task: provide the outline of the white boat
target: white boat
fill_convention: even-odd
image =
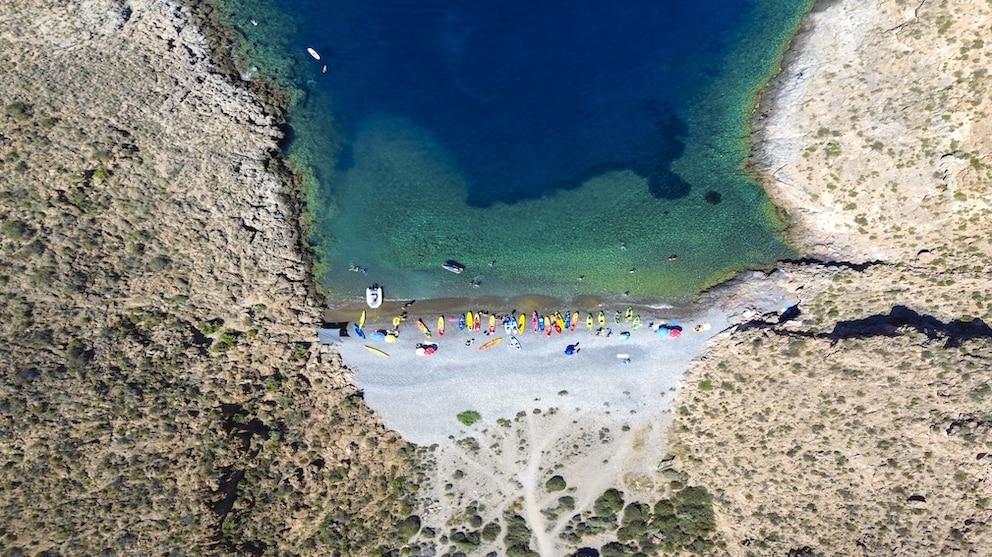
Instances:
[[[306,50],[311,57],[318,61],[322,59],[321,58],[318,52],[314,49],[310,47],[309,46]]]
[[[367,305],[371,308],[377,308],[382,304],[383,298],[383,288],[377,284],[374,284],[366,289],[366,299]]]
[[[449,260],[442,264],[443,268],[457,274],[464,272],[465,267],[459,263],[453,260]]]

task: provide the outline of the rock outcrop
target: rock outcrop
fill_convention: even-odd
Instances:
[[[776,316],[755,320],[719,340],[689,372],[675,412],[672,465],[714,494],[720,540],[729,555],[906,555],[985,554],[992,545],[988,409],[992,401],[988,381],[992,292],[989,287],[990,146],[986,32],[992,13],[987,3],[873,2],[823,2],[807,16],[782,73],[766,94],[755,120],[755,168],[766,177],[766,188],[792,221],[792,236],[807,259],[782,264],[772,278],[791,288],[801,301],[797,318],[780,323]]]
[[[391,530],[410,514],[413,456],[405,442],[381,428],[333,354],[320,352],[315,333],[322,303],[313,288],[307,255],[299,236],[299,192],[278,159],[279,106],[268,106],[209,59],[211,45],[191,23],[191,13],[173,2],[144,0],[71,2],[15,0],[0,7],[0,100],[0,331],[0,384],[0,547],[4,554],[276,553],[367,554],[391,547]]]

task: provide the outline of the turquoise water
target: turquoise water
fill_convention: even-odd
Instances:
[[[319,278],[335,302],[360,299],[371,282],[383,284],[388,299],[545,294],[567,301],[583,294],[645,302],[679,303],[738,270],[765,266],[794,253],[783,243],[770,201],[742,168],[747,155],[747,121],[756,91],[771,75],[809,0],[724,3],[716,0],[545,3],[541,6],[515,1],[461,3],[448,0],[371,2],[276,0],[269,3],[232,3],[232,23],[243,30],[262,72],[296,84],[298,102],[291,114],[293,156],[309,165],[320,183],[308,202],[315,221],[313,241],[323,264]],[[440,265],[451,258],[467,267],[460,276],[443,270]],[[320,53],[320,61],[307,54],[307,46]]]

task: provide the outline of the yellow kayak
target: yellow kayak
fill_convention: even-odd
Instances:
[[[604,326],[606,322],[605,315],[604,311],[600,311],[598,315],[598,323],[600,326]]]
[[[364,345],[365,348],[374,354],[384,357],[389,357],[389,354],[377,348],[368,345]]]
[[[479,347],[479,350],[486,350],[500,343],[504,339],[501,337],[497,337],[487,342]]]
[[[524,314],[519,315],[518,326],[518,334],[523,334],[525,330],[526,326],[526,318]]]
[[[570,330],[574,331],[575,329],[578,325],[580,317],[579,318],[579,314],[576,310],[576,312],[573,312],[570,325]]]
[[[630,322],[633,318],[634,313],[633,312],[633,308],[630,306],[628,306],[625,313],[625,321]]]
[[[437,331],[440,336],[444,336],[444,332],[445,320],[443,315],[438,318]]]
[[[366,320],[366,311],[363,310],[361,314],[358,322],[359,326],[359,328],[364,328],[364,327]]]
[[[491,333],[495,332],[496,324],[496,319],[494,314],[490,314],[489,317],[489,332]]]
[[[472,311],[466,312],[466,321],[467,329],[469,330],[473,330],[474,326],[475,319],[472,312],[470,312]]]
[[[587,314],[586,322],[587,330],[592,330],[594,325],[593,317],[591,313]]]

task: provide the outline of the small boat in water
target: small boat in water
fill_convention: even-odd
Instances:
[[[368,306],[373,309],[381,306],[383,299],[383,288],[377,284],[374,284],[366,289],[366,301]]]
[[[316,50],[311,47],[307,47],[307,49],[306,50],[311,57],[318,61],[322,59],[321,58],[319,54]]]
[[[442,264],[443,268],[454,273],[458,274],[462,273],[465,269],[465,267],[459,263],[453,260],[448,260]]]

